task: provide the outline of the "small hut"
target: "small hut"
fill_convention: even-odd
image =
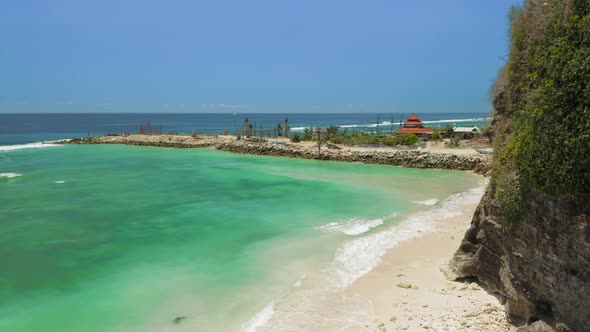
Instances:
[[[480,133],[480,129],[476,126],[473,126],[469,127],[455,127],[453,128],[454,134],[460,136],[461,139],[471,139],[475,137],[476,135]]]
[[[396,131],[397,134],[414,134],[420,137],[424,138],[428,138],[435,132],[429,128],[425,128],[421,120],[416,114],[411,114],[403,125],[403,126]]]

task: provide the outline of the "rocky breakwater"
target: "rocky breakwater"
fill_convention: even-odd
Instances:
[[[158,135],[126,134],[119,135],[112,135],[98,136],[83,138],[77,138],[66,141],[58,142],[56,143],[67,144],[120,144],[144,146],[171,147],[178,148],[198,148],[211,147],[224,141],[224,139],[205,135],[168,135],[164,134]]]
[[[375,150],[359,151],[351,149],[322,148],[319,154],[317,148],[306,147],[298,144],[274,144],[266,142],[225,141],[215,145],[216,149],[236,153],[311,159],[352,162],[360,162],[374,164],[392,165],[419,168],[432,168],[458,170],[468,170],[485,175],[490,171],[491,161],[491,155],[462,155],[416,151],[393,151]]]

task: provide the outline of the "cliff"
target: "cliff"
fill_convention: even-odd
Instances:
[[[499,75],[492,92],[494,111],[495,153],[490,184],[472,219],[472,223],[449,266],[449,276],[453,278],[475,277],[490,291],[498,294],[506,300],[506,310],[516,325],[527,325],[539,320],[546,322],[544,330],[573,331],[590,331],[590,172],[590,54],[590,1],[584,0],[541,1],[530,0],[511,11],[511,48],[508,62]],[[534,330],[529,326],[520,329]]]

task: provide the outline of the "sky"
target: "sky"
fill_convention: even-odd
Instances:
[[[421,1],[393,0],[234,0],[175,0],[163,1],[141,0],[35,0],[0,0],[0,113],[44,112],[330,112],[486,112],[490,111],[489,88],[507,55],[507,10],[519,0],[474,1],[470,0],[425,0]]]

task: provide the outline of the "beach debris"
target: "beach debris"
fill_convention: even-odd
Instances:
[[[185,316],[179,316],[175,318],[174,317],[173,323],[175,324],[179,324],[183,322],[183,321],[187,319],[187,317]]]
[[[389,320],[394,323],[396,322],[397,318],[394,316],[392,316]]]
[[[413,286],[411,284],[402,282],[398,282],[396,285],[401,288],[409,289]]]
[[[403,274],[397,274],[396,277],[404,277],[407,275]]]

